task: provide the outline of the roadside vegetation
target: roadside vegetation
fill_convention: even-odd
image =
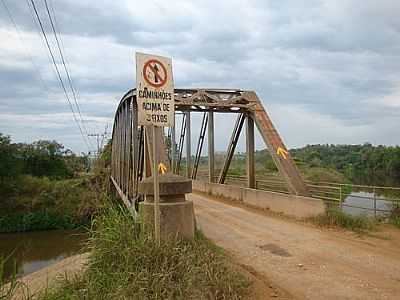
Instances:
[[[359,232],[367,232],[376,228],[377,222],[374,218],[363,215],[361,216],[354,216],[346,213],[336,208],[331,207],[326,210],[326,213],[309,219],[314,223],[320,226],[327,227],[339,227],[347,229],[352,231]]]
[[[398,228],[400,228],[400,216],[396,216],[391,218],[391,223]]]
[[[399,202],[395,208],[394,208],[390,217],[390,223],[399,228],[400,228],[400,204]]]

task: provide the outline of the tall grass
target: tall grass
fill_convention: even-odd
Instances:
[[[17,289],[22,285],[16,278],[16,272],[13,273],[12,277],[7,280],[6,279],[4,271],[5,269],[5,264],[8,259],[10,259],[10,256],[5,258],[1,256],[0,257],[0,300],[11,300],[13,297]]]
[[[310,219],[315,223],[321,226],[335,227],[340,227],[354,231],[358,232],[369,231],[375,228],[376,222],[374,219],[366,216],[353,216],[343,212],[337,208],[329,207],[325,213]]]
[[[91,238],[89,240],[89,247],[91,251],[87,270],[81,277],[65,279],[60,287],[49,291],[43,294],[41,299],[49,300],[54,299],[240,299],[246,292],[248,283],[242,275],[234,271],[221,250],[209,242],[201,233],[197,232],[194,240],[174,240],[164,241],[161,247],[157,247],[152,239],[141,234],[138,225],[130,214],[119,208],[109,209],[94,222]]]

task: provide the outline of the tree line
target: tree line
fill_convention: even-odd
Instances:
[[[371,185],[383,185],[400,186],[400,146],[384,146],[382,145],[374,146],[368,142],[362,145],[335,145],[329,144],[319,145],[308,145],[302,148],[294,149],[290,150],[292,154],[298,162],[302,162],[311,167],[322,167],[333,168],[344,174],[351,182],[360,184]]]
[[[0,133],[0,232],[13,232],[52,229],[68,229],[78,227],[89,222],[91,218],[101,206],[101,200],[97,190],[102,190],[103,182],[105,182],[102,177],[86,172],[88,167],[88,157],[84,155],[79,156],[56,141],[41,140],[30,143],[13,143],[10,137]]]
[[[38,177],[48,177],[54,179],[61,179],[72,178],[77,172],[81,172],[86,168],[88,160],[87,156],[78,156],[68,149],[64,149],[63,145],[55,141],[41,140],[30,143],[12,143],[11,137],[0,133],[0,180],[3,181],[9,178],[15,178],[22,174],[30,175]]]
[[[55,141],[41,140],[30,143],[13,143],[10,136],[0,133],[0,190],[3,200],[11,198],[19,193],[22,178],[25,176],[31,176],[41,178],[45,177],[51,180],[56,180],[72,178],[76,176],[79,172],[85,171],[88,161],[88,157],[75,155],[71,150],[65,149],[63,145]]]

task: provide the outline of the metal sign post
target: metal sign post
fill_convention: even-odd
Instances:
[[[161,230],[160,226],[159,191],[159,185],[158,170],[161,166],[163,174],[165,171],[165,166],[159,162],[159,157],[158,153],[159,149],[158,140],[159,132],[160,128],[155,127],[170,127],[174,126],[174,111],[175,107],[174,100],[174,87],[172,69],[172,61],[170,58],[140,53],[136,53],[136,79],[137,91],[138,117],[138,125],[152,126],[152,138],[153,166],[152,173],[154,181],[154,210],[155,242],[160,246],[160,234]]]

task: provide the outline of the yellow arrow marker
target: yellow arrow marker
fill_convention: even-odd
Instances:
[[[281,147],[278,147],[277,151],[275,152],[279,155],[286,160],[287,159],[288,151]]]
[[[159,173],[164,174],[167,172],[167,167],[164,165],[166,164],[160,163],[158,166]]]

